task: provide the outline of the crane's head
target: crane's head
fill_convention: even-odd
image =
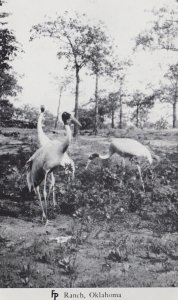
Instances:
[[[94,153],[92,154],[88,157],[88,159],[87,164],[85,168],[86,169],[87,169],[92,160],[100,156],[99,155],[98,153]]]
[[[63,112],[62,115],[62,120],[65,126],[66,125],[70,125],[68,124],[72,121],[78,125],[79,126],[81,126],[81,124],[75,117],[71,116],[71,114],[67,112]]]
[[[45,106],[43,105],[40,106],[41,113],[43,113],[45,110]]]

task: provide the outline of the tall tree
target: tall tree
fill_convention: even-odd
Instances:
[[[63,92],[65,92],[67,88],[71,83],[73,79],[72,76],[68,75],[69,76],[65,75],[67,76],[59,76],[61,77],[57,76],[53,77],[54,79],[54,81],[57,86],[59,90],[59,95],[57,109],[56,117],[54,127],[55,130],[57,127],[58,122],[59,118],[61,102],[61,100]]]
[[[12,103],[6,99],[7,100],[1,99],[0,102],[0,126],[8,126],[8,123],[12,118],[14,111],[14,107]]]
[[[33,26],[31,40],[36,37],[42,36],[46,36],[51,37],[59,41],[58,45],[59,49],[57,54],[59,59],[62,57],[66,58],[68,63],[68,67],[74,68],[75,72],[76,83],[75,94],[75,117],[78,118],[79,96],[80,70],[85,66],[86,66],[91,57],[91,48],[95,45],[93,31],[92,27],[88,24],[88,20],[85,19],[85,15],[80,15],[75,13],[74,17],[70,16],[68,12],[65,12],[61,17],[60,15],[54,20],[49,20],[44,22],[44,23]],[[76,136],[78,133],[78,126],[74,126],[74,135]]]
[[[164,77],[167,79],[167,82],[161,84],[159,91],[157,91],[159,98],[161,102],[166,102],[172,105],[172,124],[173,128],[176,128],[177,120],[177,113],[178,85],[178,63],[174,65],[170,65],[168,70]]]
[[[0,100],[5,100],[9,96],[15,96],[18,91],[20,91],[20,87],[18,86],[17,79],[17,74],[14,73],[12,69],[11,62],[15,57],[17,54],[19,50],[19,45],[16,40],[16,38],[13,32],[8,27],[7,19],[8,17],[8,13],[0,13]],[[2,4],[6,2],[1,0],[0,5],[1,6],[3,5]]]
[[[150,95],[148,96],[138,90],[136,90],[133,94],[131,99],[128,103],[127,101],[128,106],[135,108],[132,114],[132,119],[135,120],[135,123],[137,127],[142,127],[142,123],[145,121],[149,111],[153,106],[154,104],[155,95]]]
[[[104,121],[105,114],[106,115],[110,115],[111,113],[111,105],[108,99],[110,99],[109,98],[105,89],[100,89],[98,92],[98,127],[101,127]],[[89,102],[86,103],[82,105],[82,113],[87,110],[87,115],[89,112],[91,119],[92,117],[90,129],[91,128],[95,129],[95,122],[96,106],[96,102],[95,97],[91,97],[93,98],[90,98]],[[83,108],[87,106],[89,105],[91,106],[87,109]]]
[[[126,101],[125,102],[125,98],[129,96],[128,92],[126,88],[126,78],[128,70],[132,63],[131,60],[127,59],[129,60],[119,61],[118,60],[114,63],[113,68],[112,77],[115,82],[117,86],[118,91],[117,93],[118,97],[119,117],[119,128],[122,129],[123,125],[123,105]]]
[[[100,97],[99,98],[98,104],[99,108],[99,112],[104,116],[109,116],[111,119],[111,127],[114,128],[115,128],[115,117],[116,111],[117,111],[119,107],[119,103],[118,98],[119,100],[119,93],[117,92],[112,92],[111,94],[110,92],[108,96]]]
[[[125,85],[125,74],[123,74],[119,76],[119,88],[118,92],[119,106],[119,128],[122,129],[123,125],[123,105],[125,102],[125,97],[129,96],[128,95],[128,91],[127,93],[126,89],[124,85]]]
[[[109,107],[109,111],[111,115],[111,127],[114,128],[115,128],[115,113],[118,107],[118,95],[119,97],[118,93],[110,93],[109,96],[109,102],[108,100]]]
[[[157,49],[161,49],[174,52],[178,52],[178,41],[177,37],[178,27],[178,22],[177,18],[178,12],[178,5],[176,2],[174,7],[169,8],[167,7],[163,7],[157,11],[152,11],[155,15],[155,21],[154,21],[151,29],[143,32],[138,35],[136,39],[136,48],[142,46],[145,50],[145,48],[157,50]],[[177,88],[178,90],[178,78],[177,65],[170,67],[168,76],[173,83],[171,88],[170,85],[167,91],[162,87],[168,96],[164,95],[161,101],[173,102],[173,128],[177,127],[176,126],[176,118],[177,120],[176,111],[178,95]],[[174,92],[171,97],[170,93],[173,88]]]
[[[111,74],[112,62],[113,53],[112,46],[111,42],[109,38],[101,27],[103,24],[101,23],[97,26],[93,26],[92,30],[93,40],[94,41],[93,45],[91,49],[91,53],[89,62],[89,66],[92,71],[92,74],[96,75],[95,76],[95,118],[94,133],[97,134],[98,130],[98,122],[99,114],[98,116],[99,102],[98,100],[99,98],[98,92],[99,88],[99,78],[104,75],[109,75]]]

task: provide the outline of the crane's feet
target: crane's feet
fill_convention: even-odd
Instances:
[[[48,219],[46,219],[45,226],[45,227],[49,225],[49,223]]]
[[[47,215],[46,216],[45,212],[43,212],[42,217],[42,223],[45,223],[45,227],[46,226],[48,222]]]
[[[45,227],[52,225],[52,222],[48,220],[47,216],[45,215],[43,215],[42,218],[42,223],[43,223]]]
[[[42,218],[42,222],[45,226],[46,227],[49,223],[48,219],[47,218],[45,214],[45,218],[43,215]]]
[[[49,226],[53,226],[54,222],[53,224],[53,221],[50,221],[47,219],[46,218],[45,227]]]
[[[42,223],[44,219],[47,219],[45,212],[43,210],[42,217]]]

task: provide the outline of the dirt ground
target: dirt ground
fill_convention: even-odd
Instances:
[[[1,128],[0,141],[0,168],[1,172],[0,183],[0,287],[144,287],[178,287],[178,183],[177,179],[178,163],[178,130],[165,130],[161,131],[147,130],[131,131],[117,130],[116,136],[134,138],[147,145],[152,152],[159,156],[161,160],[154,160],[151,170],[146,162],[142,162],[142,170],[145,187],[144,193],[135,165],[127,161],[125,175],[122,171],[121,159],[116,155],[108,161],[103,162],[97,159],[85,170],[88,155],[94,152],[107,153],[109,142],[112,137],[103,132],[100,136],[82,135],[72,142],[69,152],[76,164],[76,173],[74,181],[68,181],[68,177],[60,167],[55,171],[57,208],[53,207],[52,198],[48,199],[48,210],[49,224],[45,227],[41,220],[42,214],[38,199],[34,193],[29,193],[27,189],[25,163],[38,147],[36,130],[25,130],[14,128],[9,129]],[[61,136],[48,132],[51,139],[63,139],[63,132]]]

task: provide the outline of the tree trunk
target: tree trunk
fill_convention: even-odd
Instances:
[[[96,76],[96,80],[95,91],[95,119],[94,130],[95,136],[98,132],[98,82],[99,76],[97,72]]]
[[[176,89],[173,105],[173,128],[176,128],[177,118],[177,105],[178,91],[178,78],[176,81]]]
[[[119,128],[122,129],[122,125],[123,111],[122,102],[122,98],[120,95],[120,108],[119,121]]]
[[[114,110],[115,109],[112,109],[111,116],[112,120],[111,127],[114,128],[115,128],[114,117],[115,117]]]
[[[75,99],[75,118],[78,119],[78,107],[79,91],[79,84],[80,80],[79,75],[79,70],[80,70],[78,66],[76,66],[76,84]],[[78,134],[78,126],[76,123],[74,126],[74,136],[77,136]]]
[[[173,104],[173,128],[176,128],[177,116],[177,111],[176,113],[177,107],[177,97],[175,97]]]
[[[139,108],[137,104],[136,113],[136,126],[138,129],[139,125]]]
[[[60,90],[59,99],[58,103],[57,112],[55,123],[54,129],[58,128],[57,127],[57,125],[59,117],[60,105],[61,101],[62,91],[63,88],[61,86]]]

